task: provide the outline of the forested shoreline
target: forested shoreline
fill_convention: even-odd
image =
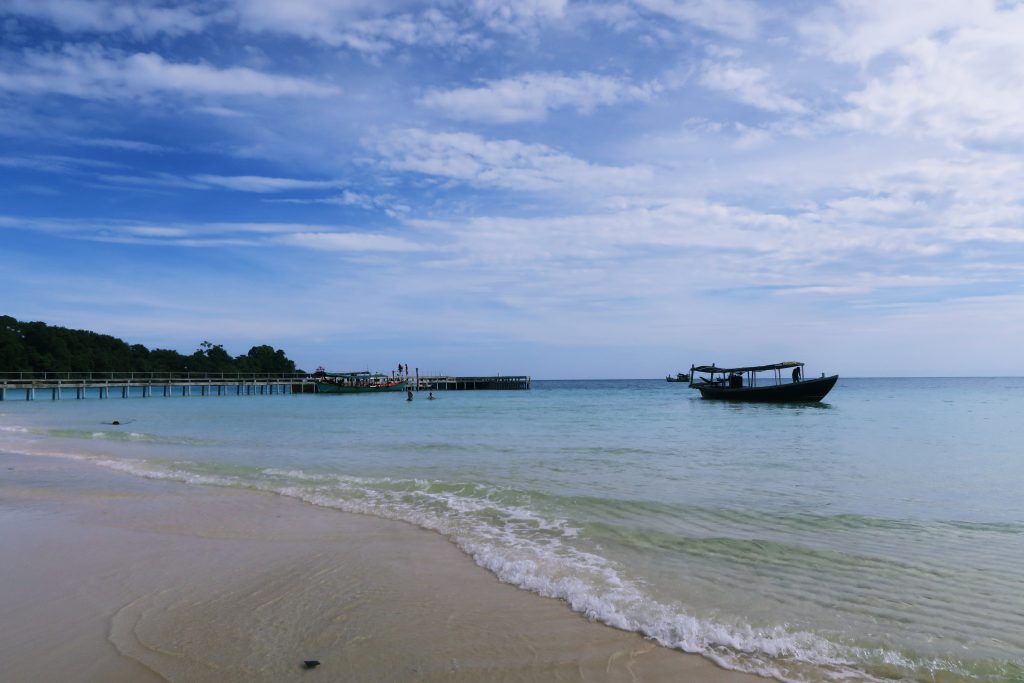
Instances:
[[[129,344],[119,338],[86,330],[69,329],[40,322],[23,322],[9,316],[0,316],[0,372],[193,372],[212,373],[278,373],[301,372],[282,350],[266,345],[252,346],[246,354],[232,356],[219,344],[203,341],[193,354],[185,355],[175,350],[155,348],[151,350],[140,344]]]

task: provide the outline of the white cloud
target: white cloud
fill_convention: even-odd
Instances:
[[[130,140],[111,138],[75,138],[74,142],[80,145],[94,147],[101,147],[125,150],[136,152],[144,152],[155,153],[171,151],[173,149],[162,145],[135,140]]]
[[[378,54],[388,51],[397,45],[410,45],[430,46],[473,43],[477,38],[471,33],[461,30],[457,24],[436,8],[428,8],[415,13],[402,11],[406,3],[384,0],[375,2],[359,0],[291,0],[285,3],[278,0],[235,0],[234,5],[242,29],[247,31],[294,35],[307,39],[319,41],[333,47],[344,47],[365,53]]]
[[[513,32],[528,31],[545,22],[561,19],[564,15],[569,0],[473,0],[472,6],[476,13],[491,30]]]
[[[801,26],[802,33],[817,49],[836,62],[857,64],[862,68],[864,86],[850,92],[846,99],[849,108],[832,119],[841,126],[884,135],[902,135],[939,140],[953,145],[981,141],[996,142],[1024,137],[1024,91],[1020,88],[1024,75],[1024,6],[1017,3],[998,3],[987,0],[924,1],[917,0],[895,3],[875,3],[862,0],[845,0],[835,9],[819,12]]]
[[[386,235],[350,232],[299,232],[283,236],[278,239],[279,243],[308,249],[324,251],[359,251],[404,252],[421,251],[424,247],[408,240],[398,237]]]
[[[191,95],[259,96],[330,96],[339,92],[336,87],[287,76],[268,74],[242,67],[218,68],[205,63],[171,63],[154,53],[127,54],[93,45],[68,45],[58,52],[31,50],[23,53],[19,61],[8,58],[0,73],[0,89],[24,93],[53,93],[85,98],[114,99],[140,97],[157,93],[172,92]]]
[[[47,219],[0,216],[0,229],[16,229],[67,235],[77,239],[134,244],[212,248],[228,246],[263,247],[289,246],[321,251],[374,252],[408,252],[434,249],[428,244],[415,242],[400,236],[366,231],[358,231],[333,226],[299,223],[230,223],[226,222],[157,224],[97,219]]]
[[[130,234],[145,237],[170,238],[183,238],[189,236],[189,231],[184,228],[156,226],[139,226],[127,228],[126,232]]]
[[[148,187],[176,189],[194,189],[201,190],[208,189],[207,185],[183,177],[168,173],[161,172],[146,176],[136,176],[124,174],[103,174],[96,176],[97,180],[116,185],[125,185],[139,187]]]
[[[127,31],[138,37],[150,37],[160,33],[173,36],[198,32],[207,27],[212,18],[210,12],[200,3],[187,2],[176,6],[168,6],[144,0],[136,0],[130,3],[113,0],[6,0],[0,8],[0,12],[50,22],[63,32],[87,32],[102,33]]]
[[[740,39],[750,39],[755,37],[763,14],[756,5],[745,0],[633,0],[641,7],[649,11],[661,14],[682,22],[692,24],[703,29]]]
[[[257,176],[230,176],[208,175],[195,175],[190,178],[200,183],[245,192],[266,193],[293,190],[323,189],[336,188],[340,185],[340,181],[325,180],[327,181]]]
[[[959,31],[947,41],[922,39],[900,51],[905,63],[869,81],[865,88],[847,96],[852,108],[837,119],[850,127],[889,134],[893,133],[944,138],[951,141],[989,140],[994,141],[1024,137],[1024,91],[1019,87],[1024,80],[1024,20],[1024,13],[1012,32]]]
[[[891,52],[897,52],[921,38],[982,23],[989,23],[994,15],[1003,14],[992,0],[903,0],[899,2],[877,2],[873,0],[840,0],[833,5],[822,7],[797,24],[803,38],[827,53],[835,61],[865,64],[873,59]]]
[[[744,66],[733,63],[706,62],[703,67],[700,80],[701,84],[707,88],[728,93],[744,103],[770,112],[803,113],[806,109],[800,102],[779,92],[778,86],[773,83],[770,73],[764,68]]]
[[[637,166],[625,167],[601,166],[565,154],[545,145],[524,143],[516,140],[489,140],[471,133],[439,133],[416,129],[404,129],[371,142],[386,168],[398,171],[407,171],[457,180],[476,185],[528,191],[545,191],[572,187],[594,193],[635,189],[652,178],[651,169]]]
[[[630,101],[647,100],[663,88],[658,82],[636,85],[622,79],[586,73],[571,77],[553,73],[530,73],[515,78],[489,81],[482,87],[431,91],[420,100],[420,104],[440,110],[453,119],[507,123],[543,120],[551,110],[570,107],[587,114],[598,106]]]
[[[323,203],[334,204],[341,206],[354,206],[365,209],[384,208],[396,199],[387,195],[381,195],[375,196],[351,191],[346,189],[339,195],[319,200],[315,200]]]
[[[80,173],[87,172],[94,173],[96,169],[110,169],[117,168],[119,164],[109,161],[58,155],[49,155],[38,154],[23,156],[6,156],[0,157],[0,166],[12,168],[23,168],[41,172],[60,173]]]

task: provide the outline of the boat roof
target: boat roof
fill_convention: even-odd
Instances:
[[[772,370],[785,369],[796,367],[803,367],[805,363],[793,361],[783,361],[785,362],[756,366],[751,366],[724,368],[713,365],[709,366],[697,366],[693,368],[693,372],[708,373],[722,373],[745,372],[752,371],[756,372]]]
[[[350,377],[369,376],[372,374],[378,376],[384,376],[379,373],[371,373],[368,371],[357,371],[353,372],[332,372],[314,373],[328,377]]]

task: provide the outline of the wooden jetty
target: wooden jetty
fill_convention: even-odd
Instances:
[[[123,398],[214,396],[290,395],[316,392],[316,375],[304,373],[204,373],[92,372],[16,372],[0,374],[0,401],[13,399],[36,400],[40,398],[53,400],[94,398],[107,399],[116,396]],[[529,390],[531,383],[530,376],[465,377],[461,376],[418,375],[409,378],[409,388],[417,391],[492,390]]]
[[[313,386],[309,375],[302,373],[271,374],[267,373],[199,373],[97,372],[23,372],[19,373],[0,373],[0,401],[17,397],[32,400],[42,397],[54,400],[95,398],[106,399],[113,396],[149,398],[155,396],[186,396],[267,395],[302,393],[307,385]]]
[[[530,390],[532,381],[530,376],[461,376],[439,375],[418,375],[410,380],[410,386],[416,391],[452,391],[475,390]]]

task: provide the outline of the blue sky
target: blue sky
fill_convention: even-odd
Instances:
[[[1024,8],[1015,2],[949,1],[736,2],[704,0],[414,2],[410,0],[209,0],[203,1],[0,0],[0,310],[15,317],[111,333],[133,342],[190,351],[207,338],[239,354],[258,342],[282,347],[304,367],[389,369],[398,362],[450,373],[530,373],[537,377],[657,377],[695,363],[744,364],[799,358],[810,370],[855,375],[1024,374],[1024,116]]]

